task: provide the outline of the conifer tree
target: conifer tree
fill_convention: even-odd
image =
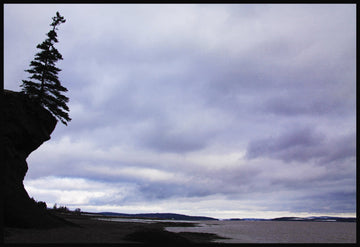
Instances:
[[[47,33],[47,39],[36,46],[41,52],[36,53],[34,60],[30,62],[30,69],[24,70],[32,75],[26,80],[22,80],[22,92],[26,94],[31,98],[37,101],[46,108],[58,119],[65,125],[71,120],[68,113],[69,109],[66,103],[70,100],[62,93],[69,91],[59,82],[58,73],[62,70],[54,66],[56,62],[63,59],[62,55],[59,52],[53,45],[58,42],[56,30],[58,30],[57,26],[66,21],[57,11],[56,16],[52,18],[53,22],[49,25],[53,28]]]

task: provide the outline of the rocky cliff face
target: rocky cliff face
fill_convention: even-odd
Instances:
[[[44,142],[50,139],[50,135],[53,131],[58,121],[44,108],[30,99],[26,95],[19,93],[5,90],[1,95],[1,160],[1,170],[3,185],[3,205],[4,225],[16,227],[49,227],[63,224],[60,220],[54,217],[45,210],[38,207],[30,198],[24,187],[23,182],[25,176],[28,169],[26,158]]]

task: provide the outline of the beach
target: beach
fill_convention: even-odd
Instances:
[[[208,243],[217,238],[216,234],[206,233],[201,233],[187,232],[175,233],[164,230],[167,227],[187,227],[196,226],[192,223],[177,222],[158,222],[152,223],[130,222],[122,222],[99,220],[94,216],[65,214],[60,216],[74,225],[47,229],[31,229],[4,227],[4,243],[16,243],[20,244],[35,243],[64,243],[68,244],[75,243],[92,243],[97,244],[104,243],[118,243],[122,244],[131,243],[170,243],[174,244]]]

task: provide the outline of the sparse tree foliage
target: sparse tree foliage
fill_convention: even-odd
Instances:
[[[74,211],[76,215],[81,215],[81,209],[80,208],[76,208]]]
[[[26,70],[25,71],[31,74],[28,80],[23,80],[22,91],[45,107],[58,119],[65,125],[71,120],[68,113],[69,109],[67,105],[69,98],[62,94],[68,90],[63,86],[62,87],[57,74],[62,70],[54,66],[56,62],[63,59],[62,55],[59,52],[53,45],[58,42],[56,30],[58,30],[57,26],[66,21],[57,11],[56,16],[52,18],[53,22],[49,25],[53,28],[47,33],[47,39],[36,47],[41,50],[35,56],[34,60],[30,62],[30,69]]]
[[[47,205],[46,202],[41,201],[37,201],[32,197],[30,198],[32,202],[38,206],[38,207],[43,209],[47,209]]]
[[[71,211],[65,206],[59,206],[61,207],[57,208],[57,211],[65,213]]]

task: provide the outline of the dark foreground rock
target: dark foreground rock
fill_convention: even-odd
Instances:
[[[4,225],[16,227],[35,227],[42,228],[58,226],[68,224],[64,220],[52,215],[46,210],[39,207],[30,199],[28,194],[24,187],[23,182],[25,176],[28,169],[26,158],[43,143],[48,140],[56,125],[57,121],[50,112],[34,101],[30,99],[24,94],[6,90],[1,93],[1,103],[0,107],[1,123],[1,170],[3,185],[3,205]]]
[[[126,236],[125,236],[124,240],[128,240],[142,243],[153,244],[159,243],[168,244],[175,244],[173,243],[182,244],[188,244],[192,242],[188,240],[189,239],[183,237],[178,234],[162,230],[163,231],[161,231],[154,229],[145,229],[147,230],[142,230],[134,232]]]
[[[169,222],[157,223],[125,222],[106,221],[102,220],[96,220],[97,216],[91,217],[83,215],[65,214],[56,213],[60,217],[80,227],[74,227],[64,226],[55,228],[43,229],[29,229],[9,227],[5,228],[4,243],[23,244],[84,244],[136,244],[171,246],[188,246],[192,244],[201,244],[212,243],[211,241],[215,239],[220,239],[220,237],[214,234],[202,233],[173,233],[165,230],[166,227],[177,226],[178,223]],[[194,226],[192,223],[181,223],[181,227]]]

